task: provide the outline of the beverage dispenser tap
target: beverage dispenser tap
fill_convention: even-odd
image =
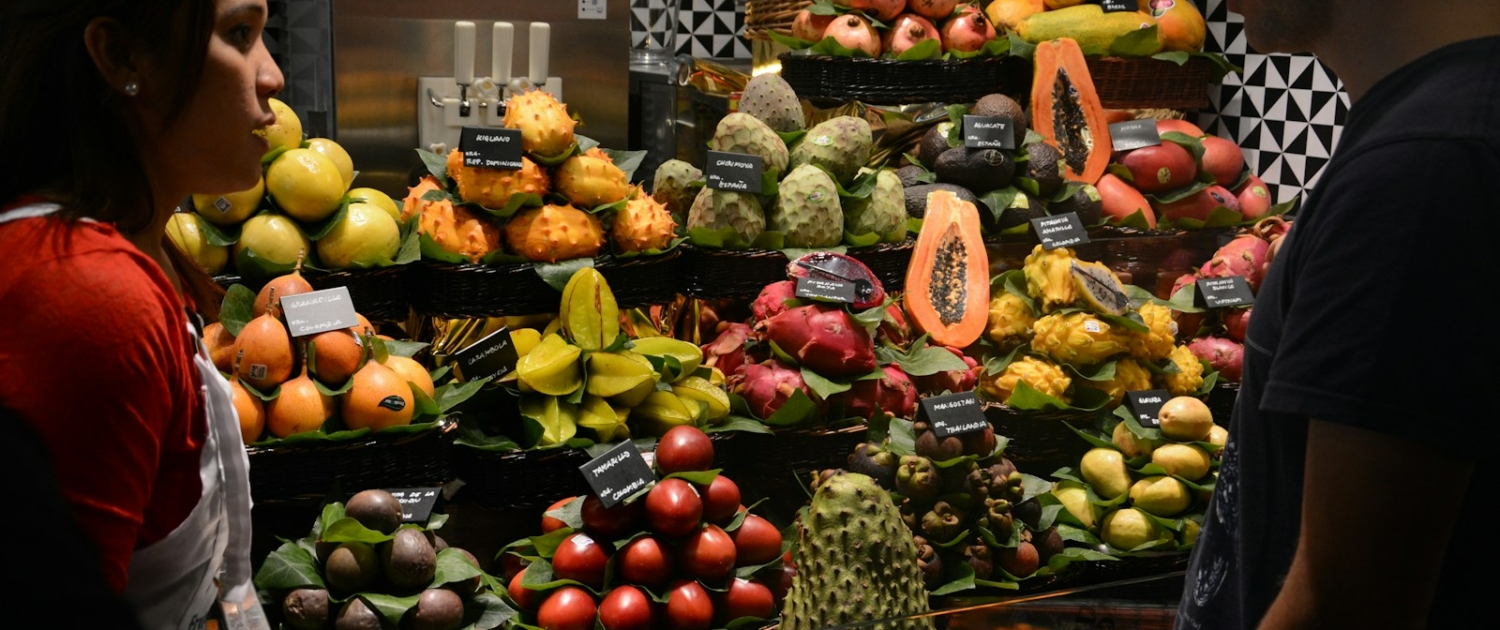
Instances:
[[[469,117],[471,113],[471,104],[468,94],[468,89],[474,82],[475,46],[476,29],[474,23],[469,21],[459,21],[455,23],[454,74],[455,82],[459,88],[459,116],[465,118]]]

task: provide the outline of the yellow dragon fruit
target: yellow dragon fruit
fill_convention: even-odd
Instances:
[[[522,169],[515,171],[479,168],[464,166],[462,153],[455,148],[447,157],[447,171],[457,184],[460,198],[465,202],[476,203],[488,208],[497,209],[504,208],[514,193],[526,193],[544,195],[548,192],[549,179],[545,170],[527,158],[522,157]]]
[[[1135,360],[1127,358],[1119,360],[1115,363],[1115,375],[1110,381],[1102,382],[1079,380],[1078,386],[1101,390],[1110,395],[1114,405],[1122,404],[1126,391],[1135,391],[1148,390],[1152,388],[1152,377],[1150,371]]]
[[[546,157],[560,156],[572,146],[575,140],[574,133],[576,122],[568,115],[566,106],[547,92],[537,89],[513,95],[508,102],[503,123],[504,127],[521,131],[523,151],[534,155]]]
[[[1173,396],[1193,395],[1203,386],[1203,365],[1187,346],[1175,346],[1170,354],[1170,359],[1177,367],[1180,373],[1156,374],[1155,381],[1158,387],[1168,390]]]
[[[1046,251],[1039,243],[1025,260],[1023,270],[1026,281],[1028,295],[1038,302],[1043,313],[1049,313],[1057,309],[1074,304],[1079,298],[1071,273],[1072,263],[1078,259],[1072,250],[1064,247]]]
[[[1137,359],[1152,362],[1160,361],[1170,355],[1175,345],[1175,332],[1178,325],[1173,321],[1171,308],[1148,301],[1137,310],[1149,330],[1145,332],[1131,332],[1128,344],[1130,356]]]
[[[1025,356],[1009,364],[998,376],[983,376],[980,380],[981,390],[991,398],[1008,404],[1019,382],[1024,382],[1033,389],[1061,400],[1069,404],[1071,400],[1067,393],[1072,381],[1059,366],[1044,360],[1029,356]]]
[[[1032,327],[1037,319],[1031,308],[1020,296],[1007,292],[1000,292],[997,297],[992,299],[989,306],[989,325],[988,334],[991,340],[1003,347],[1009,347],[1023,343],[1030,337]]]
[[[645,193],[641,188],[637,187],[633,197],[624,208],[616,212],[610,231],[611,236],[619,252],[633,252],[666,248],[674,237],[677,225],[666,206]]]
[[[480,218],[461,207],[454,207],[449,199],[435,202],[428,202],[419,215],[419,231],[427,236],[438,246],[446,251],[463,256],[475,263],[499,247],[499,230],[488,221]]]
[[[1033,325],[1034,335],[1031,344],[1032,349],[1055,361],[1078,367],[1097,365],[1110,358],[1128,351],[1129,333],[1124,329],[1115,327],[1091,313],[1078,311],[1065,314],[1053,314],[1042,317]]]
[[[590,208],[615,202],[625,198],[630,193],[631,188],[625,173],[606,157],[597,157],[584,154],[568,158],[556,171],[555,181],[557,190],[575,206]]]
[[[569,205],[549,205],[538,208],[529,209],[514,216],[505,226],[505,238],[510,251],[533,261],[556,262],[562,260],[594,257],[602,247],[604,238],[602,225],[599,219],[593,215]]]

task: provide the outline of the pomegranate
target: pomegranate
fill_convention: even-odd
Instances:
[[[907,0],[848,0],[851,8],[859,10],[872,17],[884,23],[889,23],[895,18],[906,8]]]
[[[928,40],[932,40],[941,42],[938,29],[930,22],[923,17],[913,14],[903,14],[897,17],[891,28],[884,36],[882,42],[884,49],[894,54],[899,55],[917,44]]]
[[[829,24],[824,33],[824,37],[831,37],[841,46],[861,52],[870,57],[877,57],[881,54],[880,43],[880,36],[869,21],[858,15],[850,13],[840,17]]]
[[[951,16],[958,4],[958,0],[907,0],[907,9],[913,13],[935,21],[940,21]]]
[[[809,41],[821,41],[828,26],[838,16],[832,15],[821,15],[813,14],[808,8],[804,8],[796,15],[791,26],[792,36],[798,39]]]
[[[974,52],[983,47],[985,43],[996,38],[998,34],[981,11],[971,5],[965,5],[965,9],[958,15],[948,20],[941,29],[941,39],[944,51]]]

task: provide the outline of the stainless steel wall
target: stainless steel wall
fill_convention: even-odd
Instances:
[[[474,20],[478,29],[475,76],[488,76],[491,51],[490,32],[493,21],[507,21],[516,24],[512,73],[524,76],[529,65],[529,25],[533,20],[551,23],[550,75],[563,79],[563,97],[570,110],[584,119],[578,131],[612,148],[627,148],[628,123],[630,16],[626,0],[608,0],[607,20],[578,20],[576,3],[566,0],[335,0],[333,7],[336,122],[336,139],[350,154],[360,175],[358,184],[377,188],[400,199],[413,175],[423,170],[414,150],[418,146],[416,82],[418,76],[451,76],[453,71],[453,21]]]

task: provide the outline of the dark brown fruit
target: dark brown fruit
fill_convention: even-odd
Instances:
[[[1038,142],[1026,146],[1028,159],[1025,176],[1036,181],[1038,186],[1038,191],[1041,196],[1049,198],[1058,192],[1063,184],[1063,168],[1059,164],[1063,157],[1061,152],[1051,144],[1044,142]]]
[[[932,169],[941,153],[951,148],[947,139],[947,135],[952,126],[951,122],[946,119],[928,128],[921,140],[918,151],[918,158],[926,168]]]
[[[397,589],[403,591],[413,591],[421,589],[429,585],[435,575],[436,561],[436,553],[422,532],[415,529],[408,528],[396,530],[394,539],[381,545],[380,553],[381,565],[390,584]]]
[[[470,598],[478,594],[482,586],[481,576],[477,575],[470,579],[460,582],[453,582],[445,585],[444,587],[449,589],[466,599]],[[463,555],[475,566],[483,570],[483,566],[479,563],[477,558],[471,553],[466,550],[459,548],[453,548],[454,550]]]
[[[402,521],[402,508],[400,502],[393,495],[383,490],[373,489],[363,491],[350,498],[346,505],[345,511],[347,516],[355,519],[367,528],[385,534],[389,534],[395,531]]]
[[[1024,111],[1021,105],[1009,96],[997,93],[984,96],[978,100],[969,113],[978,116],[994,116],[1010,118],[1013,122],[1014,138],[1014,146],[1020,147],[1024,142],[1029,125],[1029,118]]]
[[[283,614],[286,625],[295,630],[322,630],[328,627],[329,619],[329,596],[327,591],[323,589],[302,588],[291,591],[283,600]]]
[[[1039,566],[1039,555],[1032,543],[1022,541],[1014,548],[997,548],[996,560],[999,566],[1011,575],[1020,578],[1027,577],[1036,572]]]
[[[1095,225],[1101,222],[1103,217],[1103,203],[1096,188],[1088,184],[1081,184],[1077,189],[1074,194],[1060,201],[1054,201],[1049,205],[1048,212],[1052,215],[1061,215],[1070,212],[1076,213],[1081,222],[1085,227]]]
[[[376,553],[370,545],[360,542],[350,542],[341,544],[330,553],[325,568],[325,577],[331,590],[342,595],[347,595],[365,590],[376,584],[380,576],[380,565]]]
[[[1039,564],[1046,564],[1052,556],[1062,552],[1064,547],[1064,542],[1054,526],[1034,534],[1032,543],[1036,550],[1039,558]]]
[[[381,618],[373,608],[367,605],[363,599],[356,598],[346,602],[338,614],[335,624],[335,630],[382,630]]]
[[[419,596],[417,604],[408,612],[408,616],[403,625],[406,630],[456,630],[463,625],[464,607],[461,598],[452,591],[440,589],[428,589]]]
[[[939,181],[959,185],[979,194],[1009,186],[1014,175],[1015,163],[1009,152],[995,149],[979,149],[958,147],[944,152],[940,154],[933,168]]]

